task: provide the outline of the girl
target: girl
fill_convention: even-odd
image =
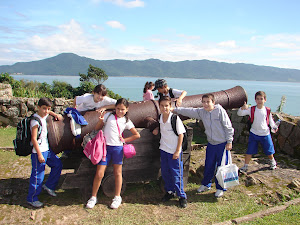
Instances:
[[[115,111],[112,113],[101,113],[99,120],[95,128],[97,130],[101,129],[104,125],[104,135],[106,140],[107,150],[106,161],[102,161],[102,160],[98,163],[96,173],[94,179],[92,192],[92,196],[87,203],[86,208],[93,208],[97,202],[97,193],[99,188],[107,166],[110,160],[113,159],[113,165],[115,180],[115,196],[113,199],[110,207],[113,209],[117,209],[120,205],[122,201],[122,199],[120,195],[121,191],[122,183],[123,143],[132,141],[141,137],[135,128],[132,122],[126,115],[128,111],[129,104],[127,100],[123,98],[120,99],[118,99],[115,105]],[[125,129],[129,129],[133,135],[129,137],[123,139],[121,135]],[[119,127],[120,131],[118,129],[117,122]]]
[[[98,84],[94,89],[92,93],[92,94],[87,93],[81,96],[76,96],[73,103],[73,107],[77,109],[77,111],[82,112],[82,111],[95,110],[102,113],[107,109],[114,109],[116,102],[116,100],[111,98],[107,96],[106,97],[107,93],[106,87],[102,84]]]
[[[150,100],[154,100],[154,97],[152,91],[154,87],[154,83],[152,82],[146,82],[146,83],[143,90],[143,100],[145,101]]]

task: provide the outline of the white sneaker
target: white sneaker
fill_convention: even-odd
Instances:
[[[43,203],[39,201],[29,202],[28,200],[28,204],[29,204],[34,207],[37,208],[39,208],[43,206]]]
[[[211,189],[211,187],[208,187],[204,185],[201,185],[197,190],[198,193],[205,192]]]
[[[45,191],[47,191],[48,194],[53,197],[56,197],[57,195],[54,190],[53,190],[49,188],[44,184],[42,187]]]
[[[246,173],[248,170],[248,166],[244,166],[240,168],[239,171]]]
[[[215,198],[216,196],[218,198],[223,196],[224,192],[223,190],[220,190],[218,188],[215,194]]]
[[[113,199],[110,207],[113,209],[117,209],[121,204],[122,200],[121,196],[115,196],[114,199]]]
[[[88,200],[88,201],[86,205],[86,208],[91,209],[95,206],[97,202],[97,198],[93,196]]]
[[[269,165],[270,163],[270,169],[273,170],[277,168],[277,164],[275,160],[270,160]]]

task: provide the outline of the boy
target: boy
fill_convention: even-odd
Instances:
[[[175,100],[176,106],[181,106],[183,98],[186,96],[187,92],[183,90],[180,90],[169,88],[167,84],[166,80],[162,79],[159,79],[155,81],[155,86],[153,90],[154,92],[157,88],[158,92],[159,99],[160,98],[163,96],[168,96],[171,98],[176,98],[176,102]]]
[[[202,181],[202,185],[197,189],[197,192],[203,192],[207,191],[211,189],[212,179],[215,174],[216,167],[220,166],[225,147],[228,151],[232,149],[232,145],[234,130],[232,126],[231,122],[225,110],[221,105],[215,103],[214,94],[206,94],[202,96],[202,100],[203,108],[175,108],[174,112],[188,117],[202,120],[205,128],[205,132],[207,137],[208,143],[206,150],[205,168],[204,173],[204,177]],[[217,179],[215,179],[216,187],[217,190],[215,194],[216,197],[220,197],[223,196],[225,190],[219,185]]]
[[[248,147],[245,157],[245,165],[239,170],[243,172],[247,172],[249,163],[251,159],[253,154],[257,154],[258,150],[258,143],[261,143],[265,153],[268,157],[270,161],[270,169],[272,170],[277,168],[276,162],[273,155],[275,152],[267,121],[269,121],[271,127],[277,131],[277,128],[272,117],[272,113],[269,113],[269,118],[267,119],[268,114],[267,109],[264,105],[266,101],[266,94],[262,91],[258,91],[255,95],[255,99],[256,105],[254,109],[254,118],[251,127],[249,136]],[[251,118],[251,109],[245,102],[243,106],[238,110],[237,115],[242,116],[249,115]]]
[[[171,98],[167,96],[164,96],[159,99],[159,106],[161,114],[159,120],[161,137],[160,142],[161,164],[161,173],[165,184],[164,188],[165,188],[166,193],[162,199],[165,202],[176,196],[174,195],[175,190],[179,199],[179,205],[183,208],[187,207],[187,197],[184,191],[183,178],[183,168],[182,155],[181,153],[182,149],[183,133],[186,132],[182,122],[179,117],[177,118],[176,125],[178,136],[174,133],[171,123],[171,119],[172,113],[170,112],[171,106]],[[153,134],[157,135],[159,130],[157,126],[157,128],[153,130]]]
[[[95,110],[99,111],[101,113],[105,111],[107,109],[113,109],[115,108],[116,100],[111,98],[107,96],[107,91],[106,87],[102,84],[98,84],[94,89],[92,93],[92,94],[87,93],[81,96],[76,96],[73,102],[73,107],[77,109],[77,111],[82,112],[82,111]]]
[[[37,120],[31,120],[30,126],[31,130],[31,142],[33,146],[31,157],[32,169],[29,186],[29,192],[27,198],[27,202],[32,206],[38,208],[44,205],[38,200],[38,196],[42,189],[46,190],[48,194],[54,197],[56,196],[55,189],[58,183],[60,176],[62,168],[62,164],[59,158],[55,154],[54,152],[49,149],[49,145],[47,137],[47,125],[46,120],[49,114],[55,117],[56,119],[61,120],[62,116],[51,111],[50,111],[52,104],[51,100],[45,97],[44,97],[39,100],[38,105],[38,112],[33,115],[41,120],[42,128],[40,137],[37,140],[39,124]],[[47,182],[43,186],[42,183],[44,178],[45,164],[52,168]]]

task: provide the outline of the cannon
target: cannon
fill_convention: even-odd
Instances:
[[[159,115],[159,110],[158,101],[142,101],[130,103],[129,108],[128,115],[136,127],[142,137],[132,142],[135,146],[137,154],[133,158],[127,159],[125,158],[123,164],[123,183],[122,192],[124,192],[127,183],[143,182],[159,179],[160,168],[159,137],[152,134],[151,130],[156,126]],[[50,147],[56,154],[65,150],[72,150],[80,148],[83,136],[92,131],[98,121],[99,113],[95,111],[89,111],[82,114],[89,124],[82,127],[81,137],[76,138],[72,135],[69,122],[70,120],[66,115],[62,121],[55,121],[48,117],[48,136]],[[76,188],[80,188],[87,198],[90,191],[91,191],[92,183],[96,168],[84,155],[80,157],[70,158],[63,162],[64,168],[75,168],[75,174],[68,174],[62,185],[62,189]],[[237,108],[243,105],[246,100],[247,103],[247,95],[244,89],[240,85],[230,89],[213,93],[215,97],[215,102],[222,105],[226,109]],[[110,196],[114,196],[114,181],[113,170],[110,165],[106,171],[105,177],[103,178],[101,186],[105,195]],[[193,132],[192,128],[187,128],[188,138],[188,149],[183,153],[184,177],[184,183],[187,184],[188,178],[191,147]],[[182,103],[182,107],[202,107],[202,94],[185,97]],[[124,131],[124,136],[132,135],[130,131]],[[176,103],[172,102],[174,108]],[[70,167],[70,161],[73,166]]]

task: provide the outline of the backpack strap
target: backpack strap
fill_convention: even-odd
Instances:
[[[175,97],[173,93],[173,89],[171,88],[169,88],[169,94],[171,98],[174,98]]]
[[[269,127],[269,118],[271,113],[271,109],[268,107],[266,107],[267,112],[267,116],[266,121],[267,119],[267,124]]]
[[[177,120],[177,115],[173,114],[171,116],[171,125],[174,132],[177,136],[179,136],[177,132],[176,126]]]
[[[42,131],[42,124],[41,120],[37,117],[32,115],[31,118],[31,120],[36,120],[39,124],[38,128],[38,132],[37,139],[39,139]]]
[[[252,124],[254,120],[254,115],[256,106],[252,106],[251,109],[251,113],[250,117],[251,123]]]

